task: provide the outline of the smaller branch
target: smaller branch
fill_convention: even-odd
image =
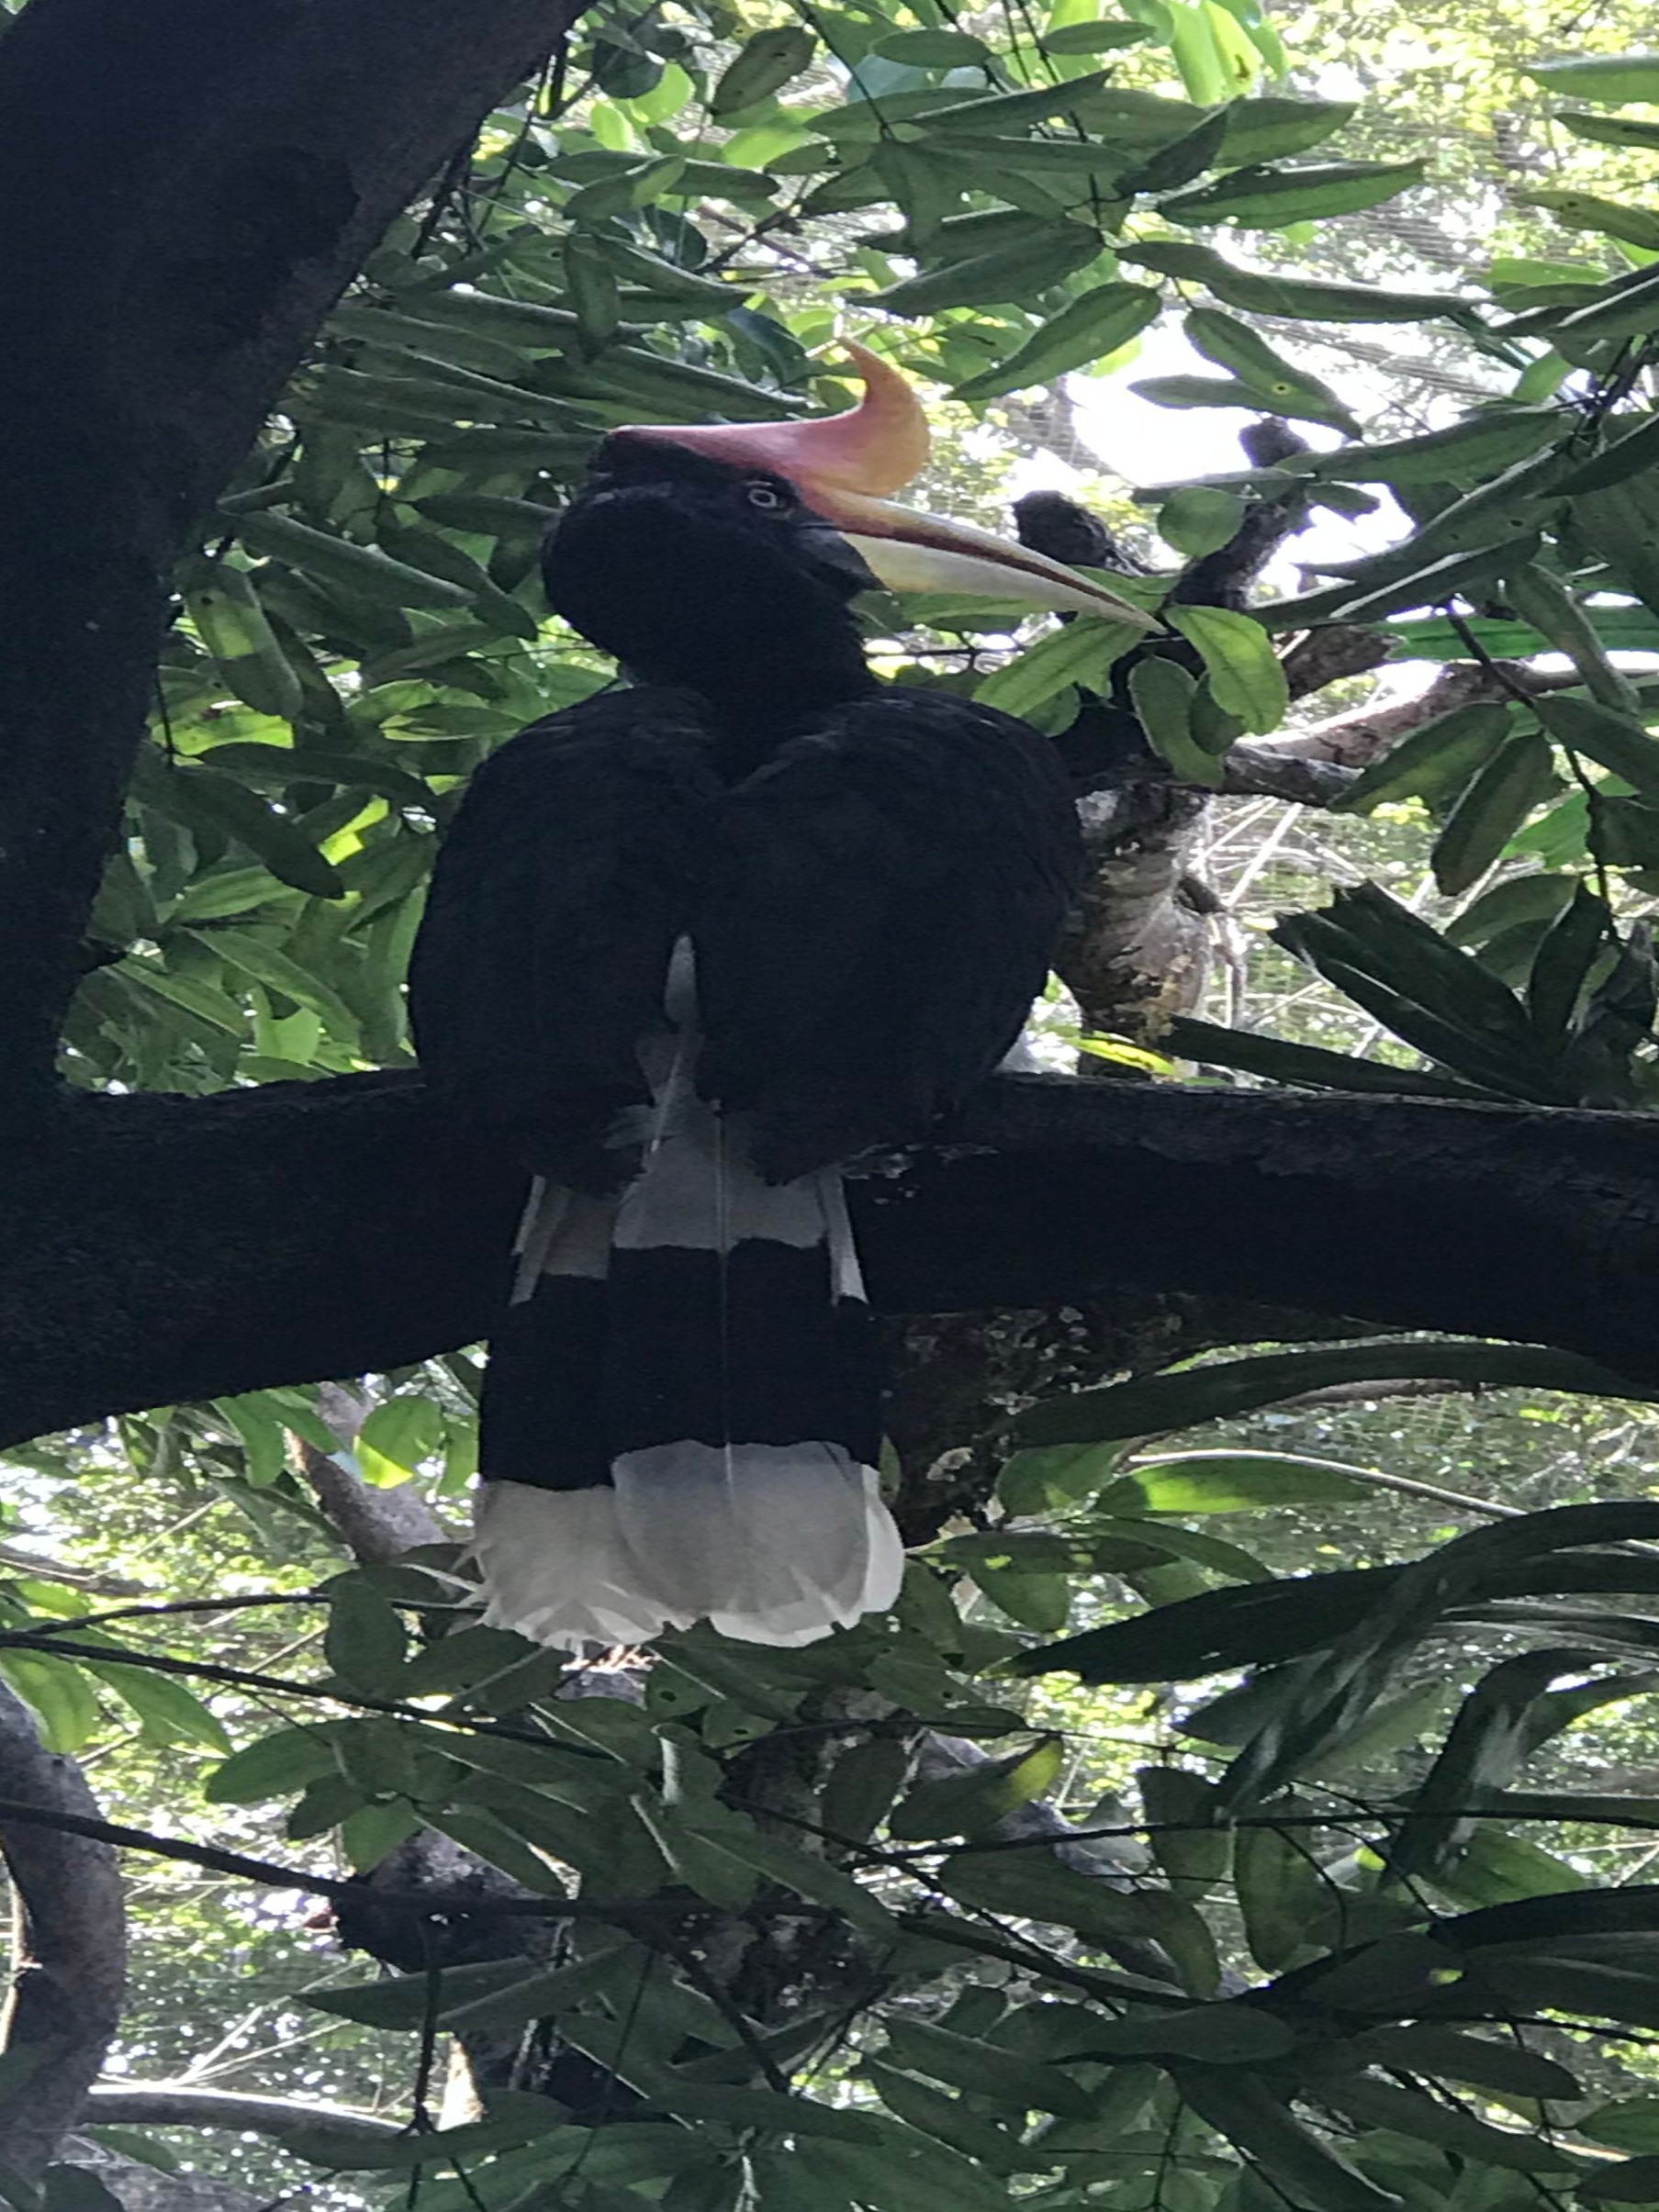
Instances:
[[[126,1980],[126,1925],[119,1868],[81,1769],[71,1760],[52,1755],[41,1745],[26,1707],[8,1687],[0,1684],[0,1770],[9,1789],[27,1791],[34,1803],[23,1811],[0,1800],[0,1844],[16,1896],[17,1924],[12,1985],[1,2023],[6,2061],[20,2068],[0,2102],[0,2160],[30,2178],[50,2162],[103,2064],[120,2021]]]
[[[1323,760],[1294,754],[1272,745],[1256,745],[1237,743],[1222,759],[1222,790],[1230,796],[1266,797],[1319,808],[1329,808],[1357,778],[1357,770]]]
[[[342,2135],[381,2139],[405,2132],[400,2122],[342,2106],[204,2088],[186,2083],[132,2084],[119,2080],[94,2084],[82,2117],[82,2125],[174,2126],[256,2133],[279,2140],[319,2125]]]

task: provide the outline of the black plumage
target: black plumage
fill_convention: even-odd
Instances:
[[[757,1491],[793,1447],[833,1455],[837,1482],[874,1461],[880,1436],[877,1375],[834,1167],[865,1147],[920,1139],[994,1067],[1018,1036],[1082,869],[1075,811],[1054,749],[1028,726],[947,692],[880,687],[867,667],[850,602],[872,579],[857,552],[779,476],[622,433],[549,540],[544,568],[552,605],[642,680],[533,724],[480,768],[444,842],[410,976],[411,1016],[427,1078],[461,1111],[495,1125],[539,1179],[522,1244],[517,1299],[495,1340],[484,1414],[483,1473],[498,1486],[569,1497],[622,1485],[626,1561],[606,1554],[596,1578],[620,1583],[655,1540],[693,1549],[705,1532],[670,1492],[678,1441],[700,1450],[687,1491],[731,1509],[712,1558],[685,1572],[645,1562],[657,1595],[641,1609],[507,1600],[495,1615],[555,1640],[709,1614],[735,1632],[794,1640],[863,1609],[876,1569],[808,1561],[768,1626],[761,1570],[731,1605],[706,1586],[745,1539]],[[643,1507],[618,1470],[637,1463],[651,1478]],[[813,1579],[837,1593],[812,1621]]]

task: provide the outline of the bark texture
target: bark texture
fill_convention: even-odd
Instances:
[[[75,2121],[119,2025],[126,1980],[126,1928],[123,1894],[116,1851],[107,1844],[28,1822],[0,1827],[0,1845],[14,1894],[12,1980],[0,2024],[6,2059],[31,2057],[36,2061],[0,2101],[0,2163],[32,2179],[51,2160],[63,2132]],[[0,1683],[0,1793],[51,1813],[95,1818],[99,1808],[76,1762],[45,1750],[25,1705]]]

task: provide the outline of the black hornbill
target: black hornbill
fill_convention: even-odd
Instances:
[[[978,592],[1154,625],[1104,588],[1018,545],[885,503],[926,461],[927,430],[918,398],[895,369],[857,347],[866,396],[849,414],[793,423],[616,430],[543,549],[549,603],[632,681],[526,729],[478,770],[445,842],[409,975],[412,1020],[426,1076],[457,1109],[488,1119],[532,1173],[509,1307],[492,1340],[483,1413],[476,1551],[495,1622],[551,1644],[634,1642],[701,1618],[751,1641],[802,1643],[892,1603],[902,1569],[898,1536],[879,1492],[880,1379],[836,1165],[869,1146],[914,1142],[992,1068],[1018,1037],[1080,873],[1078,829],[1065,778],[1048,741],[1022,722],[946,692],[884,687],[867,667],[851,601],[872,585]]]

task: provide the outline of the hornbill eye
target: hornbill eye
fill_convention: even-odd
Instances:
[[[777,512],[785,510],[791,503],[788,496],[779,486],[764,477],[748,480],[745,487],[745,496],[749,506],[764,511]]]

